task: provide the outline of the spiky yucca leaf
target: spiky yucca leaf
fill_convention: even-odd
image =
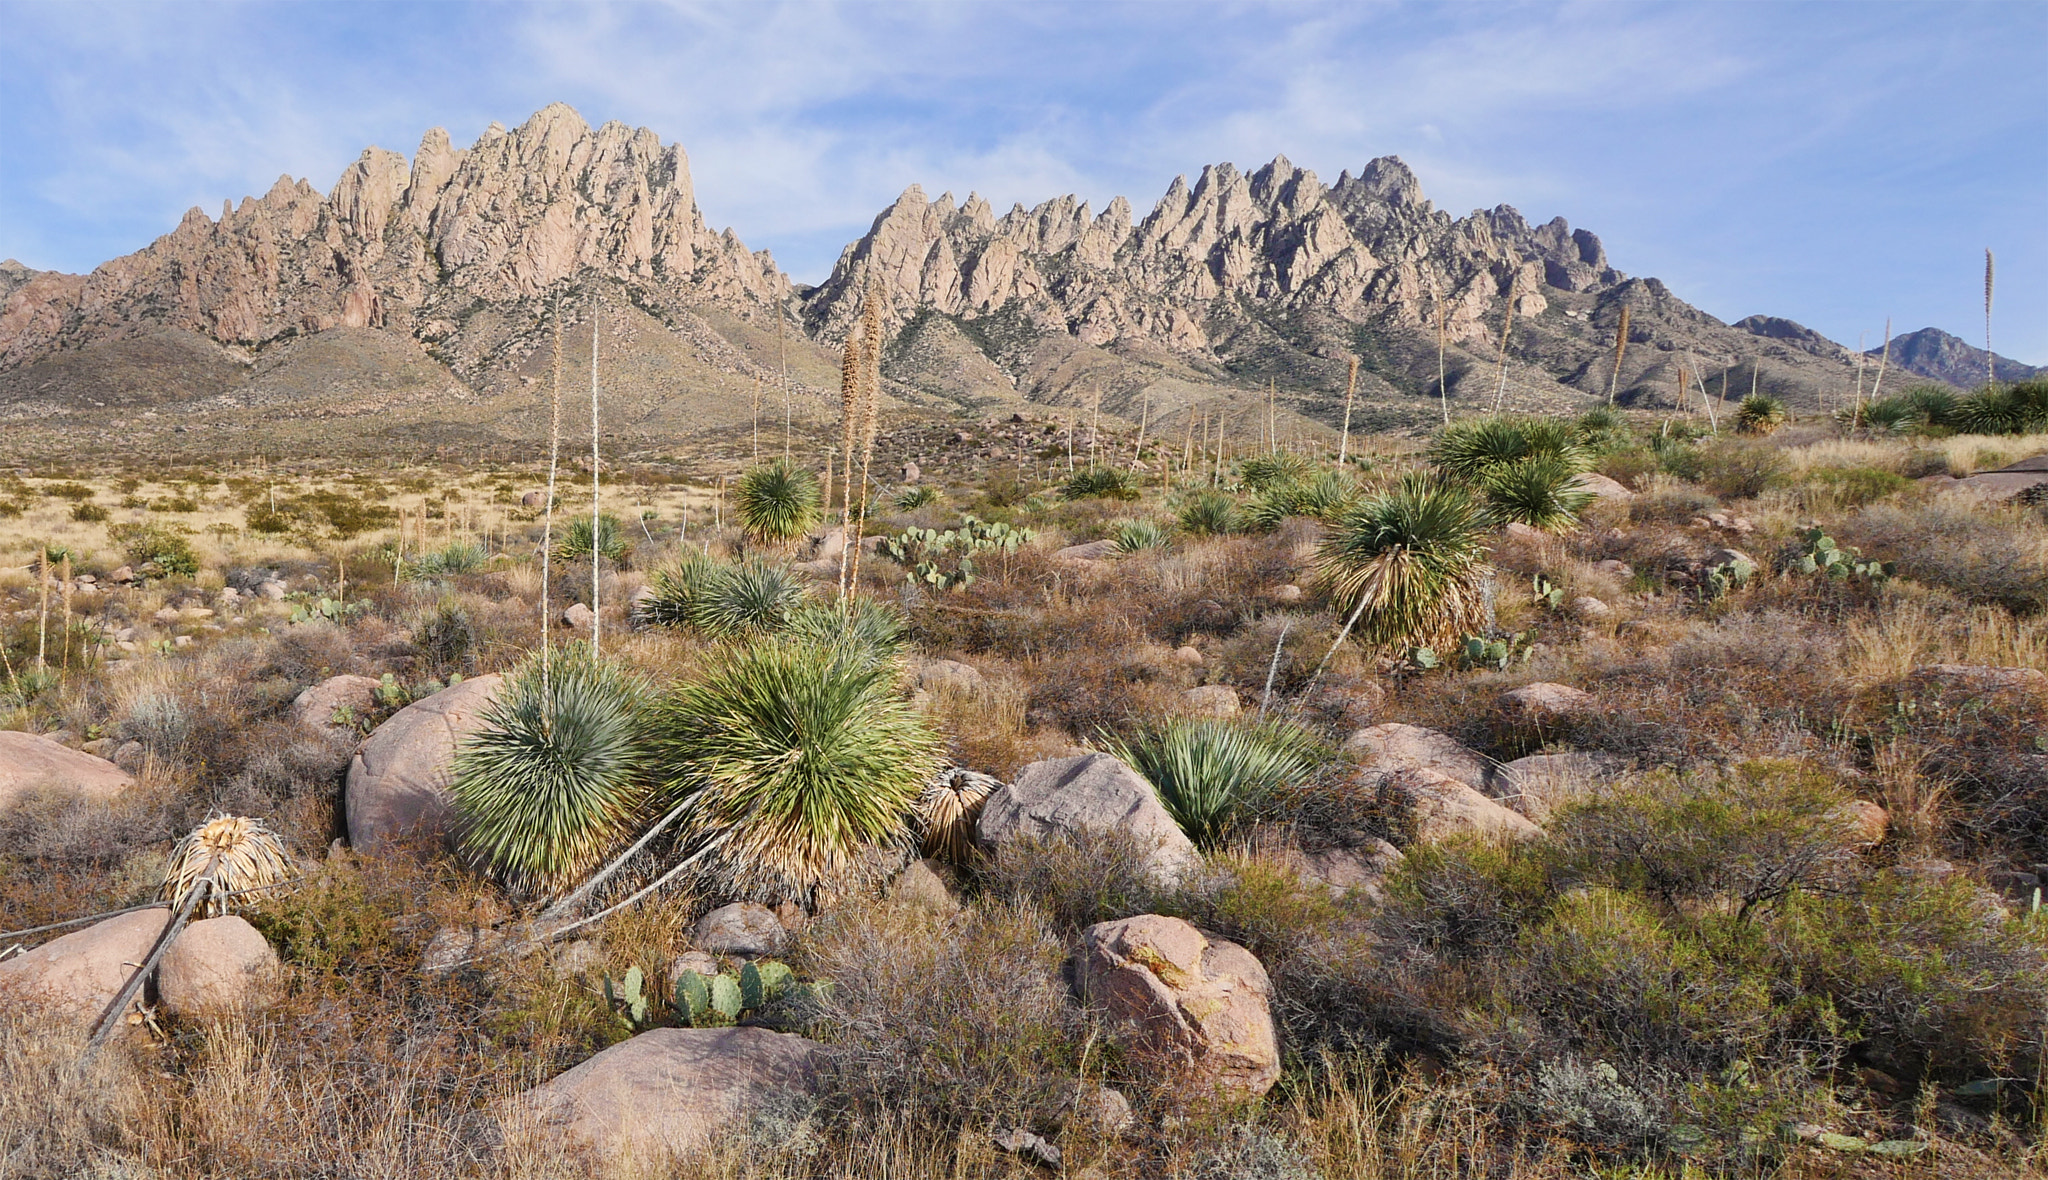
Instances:
[[[460,844],[466,853],[512,887],[553,895],[573,885],[630,836],[647,794],[649,757],[645,741],[646,685],[638,678],[579,642],[555,649],[544,676],[539,654],[529,657],[508,679],[502,691],[480,712],[481,727],[458,746],[452,776]]]
[[[1577,474],[1590,468],[1590,457],[1574,424],[1561,419],[1492,417],[1447,426],[1427,453],[1430,461],[1445,473],[1473,480],[1483,479],[1491,470],[1530,458],[1547,457],[1558,459]]]
[[[857,595],[841,603],[807,603],[791,611],[781,632],[793,638],[825,646],[839,645],[865,658],[876,661],[889,661],[901,658],[908,641],[908,622],[894,605]]]
[[[1201,847],[1215,848],[1232,829],[1268,804],[1277,793],[1310,777],[1317,763],[1315,741],[1299,728],[1275,723],[1260,724],[1213,718],[1177,718],[1140,728],[1127,737],[1106,737],[1104,747],[1147,779],[1185,833]]]
[[[650,592],[636,607],[638,617],[644,622],[668,627],[689,627],[696,604],[713,582],[721,576],[724,568],[719,562],[698,550],[685,548],[674,561],[656,568],[648,577],[646,585]]]
[[[1143,519],[1117,521],[1110,526],[1110,534],[1118,554],[1130,554],[1146,549],[1165,548],[1170,542],[1170,537],[1166,529],[1155,521]]]
[[[1227,495],[1214,489],[1205,489],[1196,492],[1187,498],[1178,509],[1177,520],[1182,531],[1195,536],[1225,535],[1236,531],[1241,524],[1235,502]]]
[[[896,508],[903,511],[909,511],[939,502],[943,496],[937,487],[926,485],[914,485],[902,489],[893,501]]]
[[[1280,452],[1246,459],[1239,467],[1239,480],[1246,487],[1256,492],[1279,486],[1304,482],[1315,472],[1316,464],[1311,458],[1291,452]]]
[[[757,539],[770,542],[787,542],[803,535],[818,519],[822,504],[818,480],[809,470],[778,460],[748,470],[734,485],[735,509],[745,531]]]
[[[566,523],[554,550],[554,560],[567,563],[589,559],[593,550],[591,518],[577,515]],[[599,557],[622,567],[630,560],[634,547],[623,530],[617,517],[607,513],[600,515],[596,530],[596,549]]]
[[[1387,493],[1364,500],[1344,514],[1318,550],[1319,575],[1343,615],[1358,614],[1354,633],[1366,644],[1408,644],[1446,649],[1462,635],[1480,631],[1484,615],[1483,585],[1492,572],[1486,561],[1487,512],[1466,487],[1423,475],[1409,475]]]
[[[258,818],[217,815],[186,835],[174,849],[160,893],[175,909],[181,906],[212,865],[212,887],[203,905],[204,914],[215,916],[228,912],[228,900],[220,895],[273,885],[290,877],[293,870],[279,837]]]
[[[1745,396],[1738,405],[1735,420],[1738,431],[1743,433],[1765,435],[1773,434],[1786,422],[1788,415],[1784,402],[1771,395],[1758,393]]]
[[[758,897],[808,900],[814,889],[851,880],[860,848],[907,840],[910,809],[941,763],[942,743],[921,716],[897,695],[895,665],[867,660],[843,647],[772,636],[719,654],[699,681],[683,686],[657,704],[653,729],[661,807],[688,804],[678,822],[678,849],[691,855],[710,849],[707,872],[726,889]]]
[[[719,567],[701,583],[692,600],[689,623],[713,638],[730,639],[762,634],[779,630],[786,625],[791,614],[807,601],[809,590],[803,581],[790,569],[756,558],[731,566]]]
[[[1493,469],[1482,480],[1491,514],[1497,521],[1519,523],[1550,532],[1563,532],[1577,524],[1578,516],[1595,498],[1593,493],[1574,484],[1580,473],[1571,465],[1553,455],[1529,458]]]
[[[974,828],[983,805],[1002,784],[992,777],[956,767],[944,771],[928,785],[918,799],[915,810],[916,825],[920,835],[923,855],[962,864],[973,847]]]
[[[1061,493],[1064,499],[1103,498],[1125,500],[1137,499],[1140,494],[1133,476],[1122,468],[1106,467],[1092,467],[1073,473],[1066,482]]]

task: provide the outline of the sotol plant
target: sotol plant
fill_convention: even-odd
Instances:
[[[1145,777],[1186,834],[1199,845],[1214,848],[1242,821],[1263,808],[1287,786],[1304,782],[1313,772],[1318,760],[1315,743],[1304,731],[1281,724],[1256,724],[1210,718],[1177,718],[1140,728],[1127,737],[1107,737],[1105,748]]]
[[[1769,435],[1777,431],[1787,420],[1787,408],[1780,399],[1767,394],[1756,393],[1744,397],[1739,404],[1735,416],[1736,426],[1739,432],[1758,435]]]
[[[662,807],[682,806],[676,840],[686,855],[703,855],[706,874],[731,891],[758,896],[809,900],[813,890],[849,879],[862,846],[894,844],[908,838],[908,815],[921,790],[941,766],[942,743],[925,722],[896,692],[896,665],[867,659],[847,648],[770,637],[717,655],[701,679],[683,687],[656,705],[653,730]]]
[[[1591,461],[1576,424],[1562,419],[1491,417],[1446,427],[1427,454],[1431,462],[1443,472],[1470,480],[1482,480],[1496,469],[1534,458],[1552,458],[1577,474],[1588,469]]]
[[[1519,523],[1545,531],[1562,532],[1576,526],[1579,515],[1594,499],[1593,493],[1575,484],[1581,470],[1558,456],[1545,454],[1502,465],[1489,471],[1482,481],[1490,513],[1497,521]]]
[[[1487,512],[1465,487],[1426,476],[1410,475],[1386,494],[1370,497],[1343,515],[1318,552],[1318,574],[1340,609],[1350,611],[1344,634],[1354,632],[1367,643],[1447,648],[1462,635],[1484,630],[1483,586],[1492,572],[1486,561]]]
[[[807,469],[778,460],[752,469],[741,476],[734,488],[736,512],[745,531],[758,540],[777,543],[789,542],[805,534],[819,518],[822,504],[818,479]]]
[[[452,789],[459,817],[459,840],[465,852],[513,887],[553,895],[583,877],[631,834],[646,796],[650,762],[645,740],[645,685],[637,678],[578,643],[557,649],[545,670],[536,655],[511,674],[502,692],[482,710],[482,727],[461,745],[454,760]]]
[[[588,517],[576,517],[566,524],[553,550],[553,560],[566,563],[588,559],[593,550],[593,525]],[[617,516],[604,514],[599,517],[595,530],[597,554],[604,560],[622,567],[630,560],[634,547],[623,531]]]

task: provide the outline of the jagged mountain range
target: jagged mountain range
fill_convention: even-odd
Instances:
[[[531,437],[548,374],[559,307],[569,365],[588,363],[590,308],[601,303],[609,422],[620,432],[656,440],[779,412],[785,373],[796,417],[830,417],[836,348],[867,298],[882,299],[889,332],[884,369],[890,392],[904,407],[982,412],[1034,403],[1162,422],[1274,403],[1296,429],[1331,424],[1341,412],[1349,359],[1359,357],[1365,421],[1381,426],[1427,421],[1445,398],[1456,408],[1566,409],[1608,394],[1621,309],[1631,322],[1615,392],[1626,405],[1670,405],[1762,387],[1809,408],[1848,396],[1857,366],[1853,352],[1787,320],[1759,316],[1728,325],[1685,303],[1654,278],[1632,278],[1611,266],[1599,238],[1560,219],[1533,226],[1507,205],[1457,218],[1433,208],[1407,166],[1387,156],[1327,184],[1281,157],[1249,174],[1222,163],[1175,182],[1142,219],[1119,197],[1098,213],[1069,195],[998,216],[981,197],[928,199],[914,184],[847,250],[818,287],[795,285],[767,254],[705,224],[682,148],[615,122],[595,129],[557,103],[511,131],[495,124],[466,150],[430,130],[413,158],[372,147],[325,194],[290,177],[212,218],[195,207],[169,235],[80,277],[0,263],[0,416],[58,427],[161,406],[250,420],[348,420],[365,438],[456,423],[478,436]],[[1982,354],[1930,330],[1894,341],[1892,364],[1932,379],[1963,382]],[[2027,367],[2001,361],[2002,379]]]

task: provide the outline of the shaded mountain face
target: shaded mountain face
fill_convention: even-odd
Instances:
[[[459,417],[475,430],[531,437],[551,371],[553,308],[560,299],[570,360],[589,355],[593,299],[607,307],[601,350],[623,429],[657,439],[757,418],[789,369],[795,418],[831,415],[835,350],[871,292],[886,308],[888,389],[899,402],[945,413],[1054,405],[1137,419],[1276,417],[1296,429],[1342,417],[1349,360],[1362,362],[1357,391],[1366,428],[1424,424],[1448,409],[1570,410],[1613,392],[1624,405],[1701,407],[1701,398],[1767,390],[1805,407],[1849,396],[1854,357],[1790,321],[1757,317],[1730,326],[1686,304],[1654,278],[1631,278],[1610,266],[1600,239],[1559,219],[1534,226],[1506,205],[1457,218],[1433,208],[1405,164],[1383,157],[1329,185],[1281,158],[1249,174],[1222,163],[1175,182],[1142,219],[1119,197],[1098,213],[1069,195],[997,217],[981,198],[928,200],[916,185],[882,213],[819,287],[797,291],[769,257],[704,224],[682,148],[613,122],[596,129],[558,103],[509,132],[495,125],[466,150],[431,130],[413,158],[371,147],[326,194],[288,179],[212,219],[196,208],[165,238],[81,277],[0,264],[0,417],[47,419],[141,404],[194,403],[270,417],[373,416],[382,430]],[[1624,306],[1631,320],[1617,373],[1615,339]]]
[[[1942,330],[1930,327],[1895,337],[1890,340],[1889,364],[1912,374],[1965,389],[1973,389],[1985,384],[1991,376],[1989,361],[1994,355]],[[2048,368],[2032,366],[2001,356],[1996,356],[1996,379],[2001,382],[2019,382],[2048,377]],[[1886,350],[1881,346],[1865,355],[1874,360],[1884,357]]]

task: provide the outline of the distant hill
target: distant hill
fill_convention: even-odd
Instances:
[[[1962,339],[1937,328],[1927,327],[1912,333],[1893,337],[1890,343],[1890,364],[1919,376],[1965,389],[1973,389],[1987,382],[1987,357],[1995,357],[1997,381],[2018,382],[2048,377],[2048,368],[2033,366],[1974,347]],[[1874,360],[1881,357],[1885,351],[1882,346],[1865,354]]]

